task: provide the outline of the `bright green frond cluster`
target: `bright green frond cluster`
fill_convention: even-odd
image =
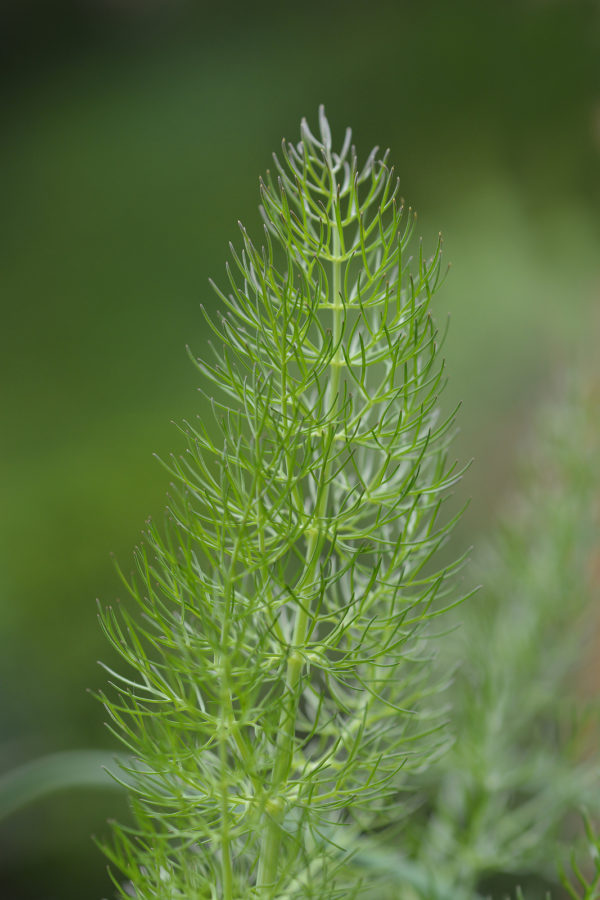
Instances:
[[[169,463],[176,485],[165,535],[152,526],[137,557],[139,573],[128,585],[143,615],[108,610],[101,616],[107,635],[132,670],[116,676],[116,696],[106,701],[114,728],[135,759],[125,776],[131,791],[136,826],[116,828],[112,859],[131,884],[120,889],[139,898],[348,898],[360,887],[346,884],[344,867],[356,836],[386,827],[402,814],[405,769],[419,764],[439,741],[439,718],[428,719],[426,695],[430,689],[424,623],[449,604],[448,567],[439,569],[434,556],[452,524],[439,519],[444,495],[460,475],[445,462],[453,420],[439,417],[438,396],[444,380],[429,303],[440,277],[440,246],[431,260],[407,254],[413,219],[398,200],[398,182],[376,149],[360,167],[348,131],[339,154],[333,150],[329,126],[321,108],[318,137],[302,122],[300,144],[286,144],[261,189],[264,238],[258,246],[241,226],[241,249],[233,249],[227,290],[216,290],[225,310],[215,325],[214,362],[196,361],[214,391],[212,423],[187,426],[188,453]]]

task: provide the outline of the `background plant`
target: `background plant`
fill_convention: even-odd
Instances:
[[[506,877],[536,874],[551,883],[557,881],[557,857],[570,851],[573,811],[587,804],[598,815],[597,707],[590,668],[597,654],[598,549],[600,481],[598,477],[597,375],[587,367],[570,375],[552,403],[537,419],[535,437],[524,461],[520,490],[510,503],[491,546],[483,552],[478,566],[485,583],[481,597],[466,608],[457,641],[443,643],[441,654],[447,666],[454,655],[461,665],[453,690],[453,727],[458,736],[452,752],[439,765],[434,808],[420,851],[438,872],[449,866],[452,879],[469,887],[500,872]]]

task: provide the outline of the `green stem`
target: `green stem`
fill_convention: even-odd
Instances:
[[[231,854],[231,845],[229,833],[229,803],[227,783],[224,776],[227,766],[227,736],[224,732],[224,723],[221,722],[221,733],[219,737],[219,751],[221,771],[221,819],[222,823],[221,846],[221,860],[223,900],[233,900],[233,870]]]
[[[234,720],[230,686],[230,670],[226,652],[219,657],[215,654],[215,665],[219,664],[221,669],[220,716],[218,739],[220,771],[221,831],[221,867],[223,895],[222,900],[233,900],[233,868],[230,836],[229,787],[227,779],[228,765],[228,742],[230,733],[234,731],[239,746],[241,739],[237,725],[233,728]],[[238,533],[229,564],[228,576],[225,583],[223,618],[221,628],[221,648],[227,648],[229,644],[230,615],[233,595],[232,590],[232,579],[237,561],[240,545],[240,533]]]
[[[285,801],[280,788],[287,779],[292,764],[300,679],[304,661],[302,651],[306,644],[310,620],[309,611],[303,606],[297,612],[292,641],[292,651],[288,658],[286,673],[286,698],[280,719],[272,783],[273,793],[280,791],[267,804],[266,812],[267,820],[259,861],[257,885],[266,889],[275,885],[277,874],[281,841],[281,824],[285,811]],[[326,408],[334,414],[337,407],[341,367],[344,359],[340,344],[344,306],[341,296],[342,279],[341,240],[337,224],[334,206],[337,202],[337,187],[330,156],[331,205],[333,244],[332,271],[332,339],[337,349],[330,363],[331,375],[328,386]],[[324,541],[323,531],[317,527],[310,532],[307,544],[308,569],[296,588],[302,589],[313,582],[316,575],[320,551]],[[327,460],[322,473],[323,489],[316,513],[317,524],[326,514],[329,496],[329,475],[331,464]]]

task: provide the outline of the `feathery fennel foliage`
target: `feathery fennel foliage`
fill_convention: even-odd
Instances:
[[[451,565],[440,568],[435,555],[453,523],[439,517],[445,495],[460,473],[445,460],[454,417],[439,417],[438,396],[444,377],[430,304],[440,278],[440,245],[429,261],[419,247],[413,263],[408,250],[414,218],[398,202],[398,181],[376,148],[360,166],[348,130],[339,153],[333,149],[329,125],[321,107],[317,137],[303,120],[300,144],[284,143],[276,171],[260,184],[265,232],[258,246],[241,226],[241,250],[232,248],[227,290],[216,289],[225,312],[209,325],[216,336],[213,362],[195,360],[207,383],[214,385],[213,424],[187,425],[188,453],[169,462],[175,485],[166,529],[149,526],[144,547],[137,551],[137,575],[124,580],[139,610],[109,608],[100,614],[105,633],[129,667],[124,674],[113,672],[113,693],[104,698],[113,729],[132,754],[132,765],[122,767],[136,824],[114,827],[114,842],[105,850],[121,874],[114,876],[120,895],[141,898],[347,898],[360,893],[360,881],[345,868],[358,836],[391,828],[403,809],[406,770],[421,765],[444,739],[438,714],[429,717],[427,695],[432,692],[425,625],[452,602]]]

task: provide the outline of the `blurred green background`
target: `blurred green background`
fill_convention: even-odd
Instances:
[[[197,4],[151,0],[14,0],[0,6],[2,137],[0,148],[1,365],[0,680],[0,773],[50,752],[113,746],[101,708],[85,690],[104,684],[96,660],[110,658],[96,620],[95,597],[108,603],[120,590],[109,553],[114,552],[126,570],[146,517],[164,507],[168,477],[152,456],[182,447],[172,420],[204,413],[184,345],[204,353],[207,335],[198,304],[212,305],[207,276],[223,281],[227,242],[236,239],[238,218],[258,234],[257,181],[283,137],[297,140],[301,115],[315,122],[318,103],[325,103],[335,135],[350,123],[362,156],[375,144],[390,147],[407,201],[419,210],[418,229],[431,249],[440,230],[453,268],[437,303],[440,323],[450,313],[447,403],[463,400],[456,456],[476,459],[461,491],[474,499],[462,526],[462,542],[488,527],[506,488],[534,406],[550,390],[556,374],[576,356],[595,353],[600,335],[600,4],[581,0],[437,0],[430,2]],[[106,818],[124,812],[120,795],[90,790],[57,794],[8,817],[0,828],[0,897],[69,900],[113,896],[103,858],[89,838],[106,832]]]

